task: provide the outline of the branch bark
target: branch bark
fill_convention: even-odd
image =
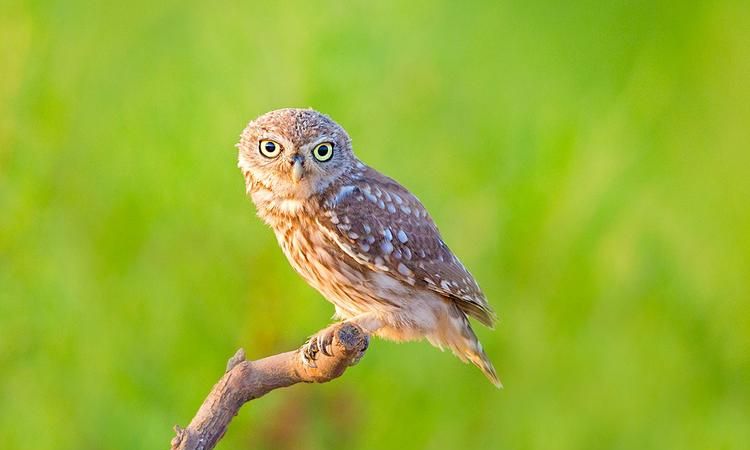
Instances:
[[[239,349],[228,362],[225,374],[212,389],[187,428],[175,427],[176,436],[171,441],[171,450],[211,450],[223,436],[232,418],[236,415],[243,404],[264,395],[273,390],[302,382],[307,383],[324,383],[341,376],[348,367],[356,363],[368,346],[367,337],[358,326],[348,323],[334,325],[333,333],[332,356],[327,356],[319,352],[313,368],[303,364],[300,354],[301,348],[296,350],[271,356],[255,361],[246,361],[243,349]]]

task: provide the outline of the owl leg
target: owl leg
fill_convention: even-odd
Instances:
[[[318,333],[310,337],[304,345],[300,353],[303,363],[310,367],[316,367],[314,362],[317,358],[319,352],[327,356],[333,356],[331,345],[332,346],[335,330],[341,322],[331,325]],[[348,319],[342,322],[354,324],[361,328],[365,334],[366,344],[359,354],[353,360],[353,364],[357,364],[369,346],[369,335],[373,333],[383,326],[382,321],[371,313],[365,313]]]

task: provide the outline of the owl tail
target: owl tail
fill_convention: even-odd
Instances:
[[[488,380],[494,384],[498,388],[503,388],[503,385],[498,377],[494,367],[489,358],[483,350],[481,343],[475,338],[474,342],[475,346],[469,349],[465,349],[463,355],[464,357],[481,370]]]
[[[428,339],[435,345],[441,348],[445,346],[449,347],[455,355],[464,361],[469,361],[480,369],[485,376],[498,388],[503,387],[489,358],[484,351],[482,346],[470,325],[469,321],[462,312],[458,312],[451,315],[451,322],[452,326],[447,327],[451,331],[428,336]]]

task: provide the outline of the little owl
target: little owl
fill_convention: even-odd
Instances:
[[[418,199],[400,184],[361,162],[353,153],[350,138],[344,129],[327,116],[311,109],[280,109],[263,115],[248,124],[240,137],[238,165],[244,176],[248,192],[256,206],[259,216],[273,229],[286,257],[297,272],[335,306],[335,317],[358,325],[366,333],[398,341],[425,339],[439,348],[447,347],[463,361],[471,361],[498,387],[501,382],[470,325],[468,315],[491,328],[496,317],[474,278],[446,245],[431,217]],[[302,355],[306,364],[313,365],[318,352],[329,354],[332,337],[330,327],[307,342]]]

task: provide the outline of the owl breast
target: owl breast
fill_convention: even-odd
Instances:
[[[269,222],[285,255],[294,269],[312,286],[336,307],[336,315],[343,320],[368,312],[380,312],[384,315],[391,315],[401,307],[400,300],[408,297],[410,287],[402,283],[395,283],[391,280],[382,280],[345,253],[321,231],[317,222],[306,214],[303,214]]]

